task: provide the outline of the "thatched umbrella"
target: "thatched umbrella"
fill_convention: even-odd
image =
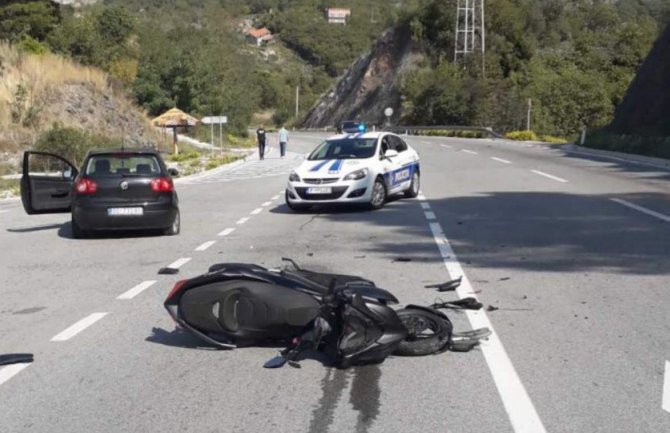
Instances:
[[[185,113],[177,108],[173,108],[158,116],[152,120],[153,125],[164,128],[172,128],[173,132],[173,141],[175,153],[178,153],[177,142],[177,128],[182,127],[191,127],[196,125],[200,122],[198,119]]]

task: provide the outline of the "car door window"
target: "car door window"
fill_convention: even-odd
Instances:
[[[405,142],[399,137],[395,136],[389,136],[390,145],[392,149],[396,150],[399,154],[407,150],[407,146]]]
[[[49,154],[29,153],[28,174],[30,177],[37,178],[59,180],[68,180],[72,178],[75,170],[68,162],[58,157]]]
[[[385,136],[381,138],[380,155],[383,156],[386,154],[386,151],[392,148],[390,143],[389,140],[389,136]]]

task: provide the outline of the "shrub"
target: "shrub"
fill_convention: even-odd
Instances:
[[[541,137],[540,135],[540,140],[544,142],[551,143],[560,144],[564,144],[568,142],[566,139],[549,135],[542,135]]]
[[[511,131],[505,134],[505,138],[512,140],[523,141],[538,141],[538,138],[534,131]]]
[[[121,139],[90,134],[78,129],[70,127],[64,127],[57,123],[51,128],[40,135],[34,146],[35,150],[48,152],[57,154],[67,159],[76,166],[80,166],[86,154],[90,150],[100,148],[120,147],[121,143]]]

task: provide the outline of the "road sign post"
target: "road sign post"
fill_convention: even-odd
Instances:
[[[220,149],[223,154],[223,146],[222,129],[224,124],[227,124],[227,116],[209,116],[201,118],[201,122],[204,124],[209,124],[211,127],[211,143],[212,149],[211,147],[212,154],[215,148],[214,141],[214,125],[217,124],[219,125],[219,131]]]

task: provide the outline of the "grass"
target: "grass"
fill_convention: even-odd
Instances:
[[[0,178],[0,198],[7,197],[18,196],[20,193],[20,179],[4,179]]]

